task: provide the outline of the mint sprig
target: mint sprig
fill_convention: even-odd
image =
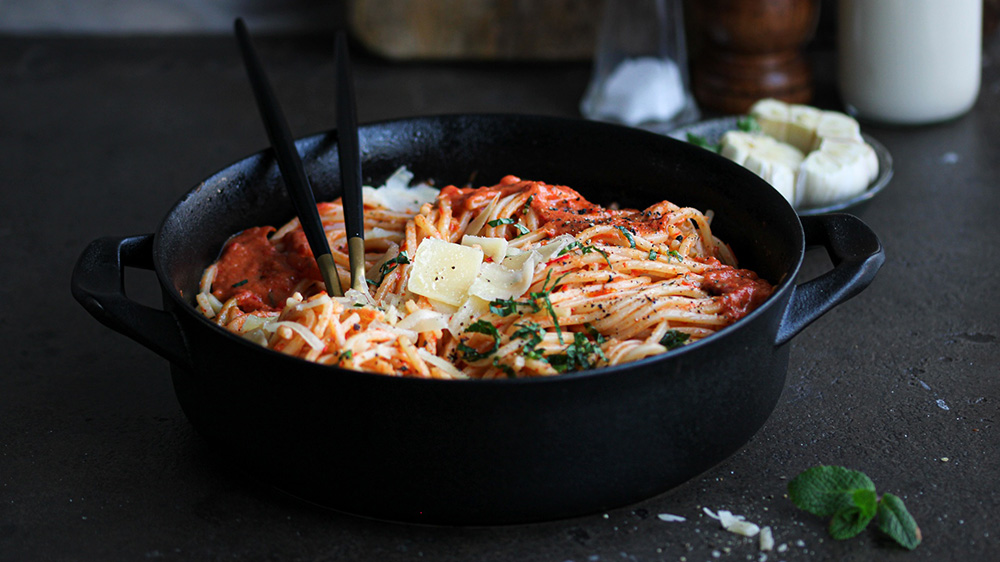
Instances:
[[[830,518],[829,531],[833,538],[839,540],[847,539],[857,535],[877,516],[879,529],[904,547],[911,550],[921,542],[921,532],[915,521],[906,509],[901,499],[887,492],[880,499],[876,493],[874,484],[868,476],[861,472],[838,466],[817,466],[805,470],[788,483],[789,498],[797,507],[815,515]]]

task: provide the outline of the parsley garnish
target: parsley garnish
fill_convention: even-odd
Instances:
[[[666,332],[659,342],[662,345],[668,349],[666,350],[671,350],[681,346],[690,338],[689,334],[676,330],[671,329]]]
[[[463,353],[463,359],[467,362],[474,362],[493,354],[499,348],[500,338],[499,334],[495,326],[483,319],[479,319],[468,327],[464,332],[472,332],[485,334],[492,337],[494,341],[492,347],[485,352],[481,352],[463,343],[457,344],[457,349]]]
[[[541,352],[535,348],[541,343],[545,335],[545,331],[538,323],[529,321],[523,324],[514,324],[519,328],[511,336],[511,338],[521,339],[525,342],[522,346],[521,351],[527,357],[533,359],[544,359]]]
[[[232,288],[236,288],[244,285],[248,283],[248,279],[244,279],[240,281],[231,285]]]
[[[558,286],[561,279],[570,273],[568,272],[557,278],[549,288],[548,284],[551,278],[551,270],[548,271],[540,291],[530,292],[526,301],[520,301],[509,299],[494,299],[489,306],[490,312],[505,317],[518,311],[518,307],[529,307],[533,313],[540,311],[543,305],[546,309],[553,321],[560,343],[563,343],[562,331],[549,296]],[[540,299],[542,301],[542,305],[537,304]]]
[[[759,123],[755,117],[751,115],[746,115],[737,119],[737,127],[740,131],[753,133],[762,131]]]
[[[636,246],[634,238],[631,232],[625,227],[620,225],[616,225],[615,228],[622,232],[622,233],[628,241],[631,248],[635,248]]]
[[[513,218],[503,218],[492,220],[487,222],[488,226],[495,227],[502,225],[512,225],[519,231],[520,235],[524,235],[529,233],[531,231],[524,225],[519,223]]]
[[[688,132],[686,136],[688,142],[695,145],[717,153],[721,151],[721,144],[717,143],[715,144],[709,143],[707,139],[703,136]]]
[[[569,274],[569,272],[565,273],[555,280],[551,288],[546,289],[551,276],[551,270],[548,270],[540,292],[533,292],[529,293],[530,298],[535,301],[541,299],[544,305],[552,318],[559,341],[563,343],[562,331],[549,296],[556,288],[562,278]],[[536,309],[537,312],[537,304]]]
[[[385,277],[387,275],[393,271],[399,264],[409,264],[410,261],[406,252],[401,250],[398,255],[391,259],[384,262],[380,268],[380,276],[379,281],[373,284],[377,286],[381,284]]]
[[[533,201],[534,195],[530,195],[526,201],[525,202],[522,208],[522,214],[527,214],[529,211],[531,202]]]
[[[841,540],[858,535],[877,515],[879,529],[905,548],[912,550],[922,541],[921,531],[899,497],[888,493],[879,498],[876,493],[874,484],[868,476],[860,472],[837,466],[815,466],[799,474],[788,485],[788,496],[797,507],[818,516],[831,518],[828,531],[834,539]]]
[[[504,317],[516,312],[518,306],[527,306],[533,308],[532,312],[536,312],[540,309],[536,303],[532,301],[518,301],[511,299],[494,299],[490,304],[489,308],[491,313]]]
[[[706,137],[691,132],[687,132],[686,137],[687,141],[692,144],[717,153],[721,152],[721,143],[710,143]],[[745,132],[749,132],[753,133],[762,131],[759,123],[755,117],[747,115],[737,119],[736,125],[738,130]]]
[[[612,267],[607,253],[603,250],[592,245],[584,245],[578,241],[574,241],[569,244],[560,251],[557,256],[562,256],[567,254],[574,249],[579,249],[582,255],[585,255],[591,252],[597,252],[602,255],[608,266],[610,269]]]
[[[599,345],[589,340],[585,334],[581,332],[574,332],[574,339],[572,343],[564,349],[562,353],[550,355],[546,358],[549,362],[558,372],[562,372],[574,370],[583,370],[591,368],[595,365],[591,360],[591,356],[596,355],[602,359],[606,359]]]
[[[670,257],[675,259],[679,261],[683,261],[684,257],[676,250],[671,250],[666,254]]]
[[[492,364],[496,367],[500,368],[507,376],[509,378],[516,378],[516,373],[512,367],[508,365],[499,363],[499,357],[494,357]]]

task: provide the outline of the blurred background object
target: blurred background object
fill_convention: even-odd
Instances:
[[[584,60],[593,56],[596,29],[603,0],[549,0],[542,2],[531,0],[351,0],[349,6],[350,25],[357,39],[368,49],[387,58],[404,59]]]
[[[693,122],[700,115],[689,88],[683,0],[606,0],[594,58],[594,72],[581,104],[581,112],[585,117],[666,132],[677,126]]]
[[[196,34],[231,34],[235,17],[243,17],[254,30],[261,33],[307,33],[331,29],[341,22],[342,2],[334,0],[0,0],[0,32],[24,34],[73,35]]]
[[[860,118],[887,123],[916,125],[951,119],[967,112],[977,98],[980,86],[983,15],[983,3],[975,0],[840,0],[838,24],[839,90],[848,111]]]
[[[689,0],[694,51],[692,63],[692,80],[695,96],[701,107],[724,113],[745,113],[752,103],[763,98],[775,98],[794,103],[809,103],[812,99],[813,91],[812,72],[806,56],[806,47],[816,32],[820,11],[820,0]]]

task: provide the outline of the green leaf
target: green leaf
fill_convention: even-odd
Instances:
[[[875,486],[868,476],[860,472],[837,466],[817,466],[806,470],[794,478],[788,485],[789,498],[799,508],[822,517],[832,517],[841,509],[856,507],[854,492],[858,490],[869,490],[874,493]]]
[[[886,493],[882,497],[878,504],[878,528],[888,535],[905,548],[912,550],[921,543],[922,537],[920,529],[900,498],[892,494]]]
[[[620,225],[616,225],[615,228],[619,230],[627,240],[629,243],[631,248],[635,248],[636,246],[634,238],[632,233],[625,227]]]
[[[671,350],[681,346],[690,338],[689,334],[672,329],[665,332],[659,343],[669,350]]]
[[[688,142],[695,145],[717,153],[719,152],[721,148],[720,144],[712,144],[703,136],[688,132],[686,136]]]
[[[869,524],[876,514],[878,502],[877,497],[874,491],[865,489],[858,489],[851,494],[853,505],[842,508],[833,514],[829,527],[829,533],[834,539],[841,540],[850,538],[857,535]]]
[[[468,327],[464,332],[472,332],[484,334],[493,338],[493,344],[491,348],[485,352],[481,352],[473,348],[462,342],[457,345],[457,349],[463,353],[463,359],[467,362],[474,362],[489,356],[493,354],[499,347],[500,339],[499,333],[495,326],[483,319],[479,319]]]
[[[761,130],[760,124],[754,116],[749,115],[738,118],[737,125],[738,130],[745,132],[760,132]]]

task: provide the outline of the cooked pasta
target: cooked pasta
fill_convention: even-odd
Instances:
[[[221,326],[279,352],[324,364],[389,375],[449,379],[547,376],[639,360],[703,338],[740,319],[770,296],[773,286],[749,270],[738,269],[730,248],[711,234],[712,215],[664,201],[642,210],[604,208],[588,201],[571,188],[508,176],[492,187],[405,188],[413,176],[402,168],[380,189],[365,188],[365,248],[369,294],[351,290],[343,297],[329,297],[297,218],[280,227],[253,227],[231,238],[217,261],[205,270],[196,302],[203,314]],[[349,286],[347,244],[340,200],[317,205],[344,288]]]

